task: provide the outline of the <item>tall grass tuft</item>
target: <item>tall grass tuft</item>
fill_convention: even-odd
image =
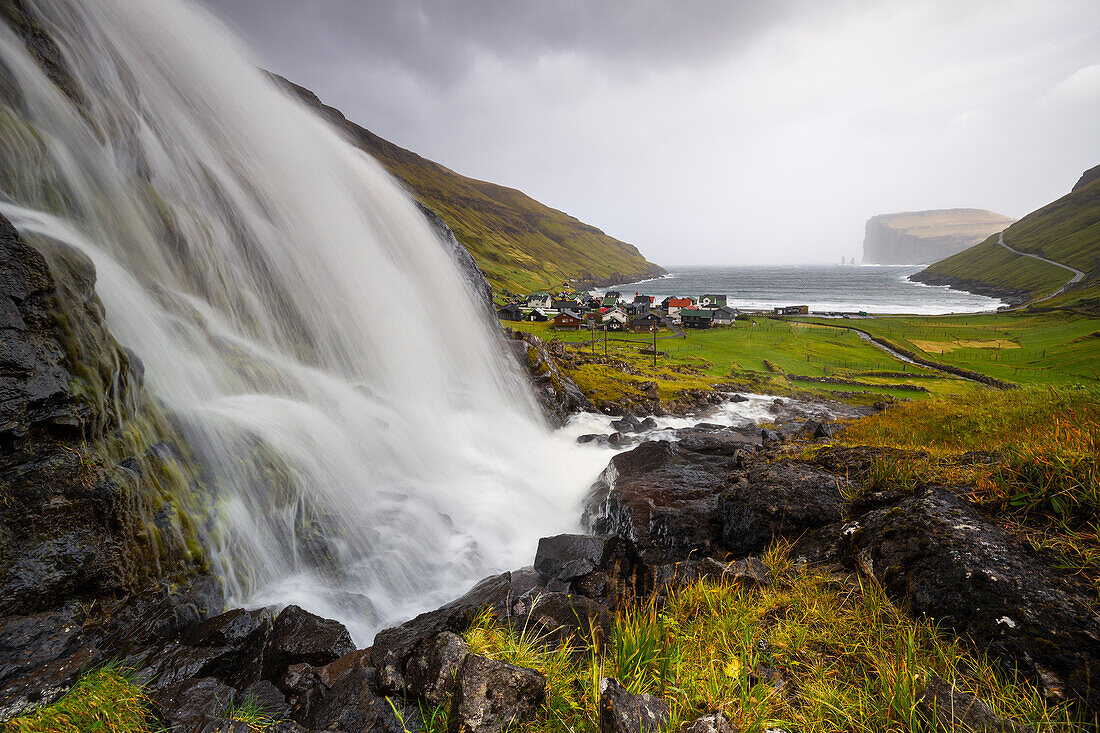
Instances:
[[[149,700],[141,686],[132,680],[129,671],[115,664],[108,664],[81,676],[75,685],[56,703],[39,709],[32,714],[14,719],[0,726],[1,733],[87,733],[93,731],[104,733],[150,733],[147,724]]]

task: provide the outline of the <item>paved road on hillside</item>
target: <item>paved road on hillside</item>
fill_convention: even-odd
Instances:
[[[1068,286],[1078,282],[1084,277],[1084,272],[1069,266],[1037,255],[1024,252],[1015,249],[1006,244],[1003,239],[1003,230],[999,235],[998,244],[1007,250],[1015,254],[1028,257],[1063,268],[1073,273],[1072,277],[1060,288],[1054,292],[1038,300],[1034,301],[1030,304],[1038,303],[1052,298],[1064,292]],[[1024,306],[1018,306],[1008,310],[1014,310]]]

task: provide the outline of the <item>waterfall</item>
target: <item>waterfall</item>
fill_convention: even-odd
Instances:
[[[61,93],[10,28],[0,25],[0,212],[24,233],[78,248],[94,261],[110,329],[145,362],[145,386],[169,409],[206,471],[216,523],[209,550],[234,605],[291,604],[345,621],[361,645],[379,628],[449,599],[486,574],[529,563],[538,536],[576,528],[581,495],[606,461],[606,453],[576,446],[545,428],[524,382],[499,347],[498,336],[411,200],[376,163],[275,87],[236,38],[204,11],[178,0],[26,0],[62,51],[80,99]]]

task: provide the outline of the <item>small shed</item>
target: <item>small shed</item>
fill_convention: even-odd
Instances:
[[[509,303],[497,310],[497,316],[499,320],[514,321],[522,321],[524,317],[522,309],[516,303]]]
[[[792,315],[809,314],[809,305],[794,305],[792,306],[787,306],[775,307],[774,311],[776,315]]]
[[[724,306],[719,308],[713,309],[713,321],[714,325],[732,325],[736,317],[736,310],[728,306]]]
[[[653,331],[658,329],[661,324],[661,320],[659,316],[651,311],[647,311],[632,318],[629,325],[636,331]]]
[[[581,315],[573,311],[565,310],[554,317],[554,328],[557,330],[579,330],[583,322]]]
[[[684,328],[701,329],[708,329],[713,325],[714,319],[714,312],[711,310],[697,309],[685,309],[680,311],[681,321]]]
[[[531,322],[545,322],[549,321],[549,317],[542,309],[534,309],[525,316],[525,320]]]

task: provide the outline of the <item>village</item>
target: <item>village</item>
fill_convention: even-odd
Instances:
[[[733,325],[735,320],[749,320],[750,315],[797,315],[809,313],[808,306],[800,305],[776,307],[769,311],[748,311],[728,305],[729,296],[722,294],[704,294],[698,297],[667,297],[658,303],[655,297],[636,292],[631,300],[618,291],[611,290],[603,294],[535,292],[525,296],[514,296],[496,311],[501,321],[552,322],[555,330],[592,330],[654,332],[663,328],[675,331],[686,329],[705,329]]]

